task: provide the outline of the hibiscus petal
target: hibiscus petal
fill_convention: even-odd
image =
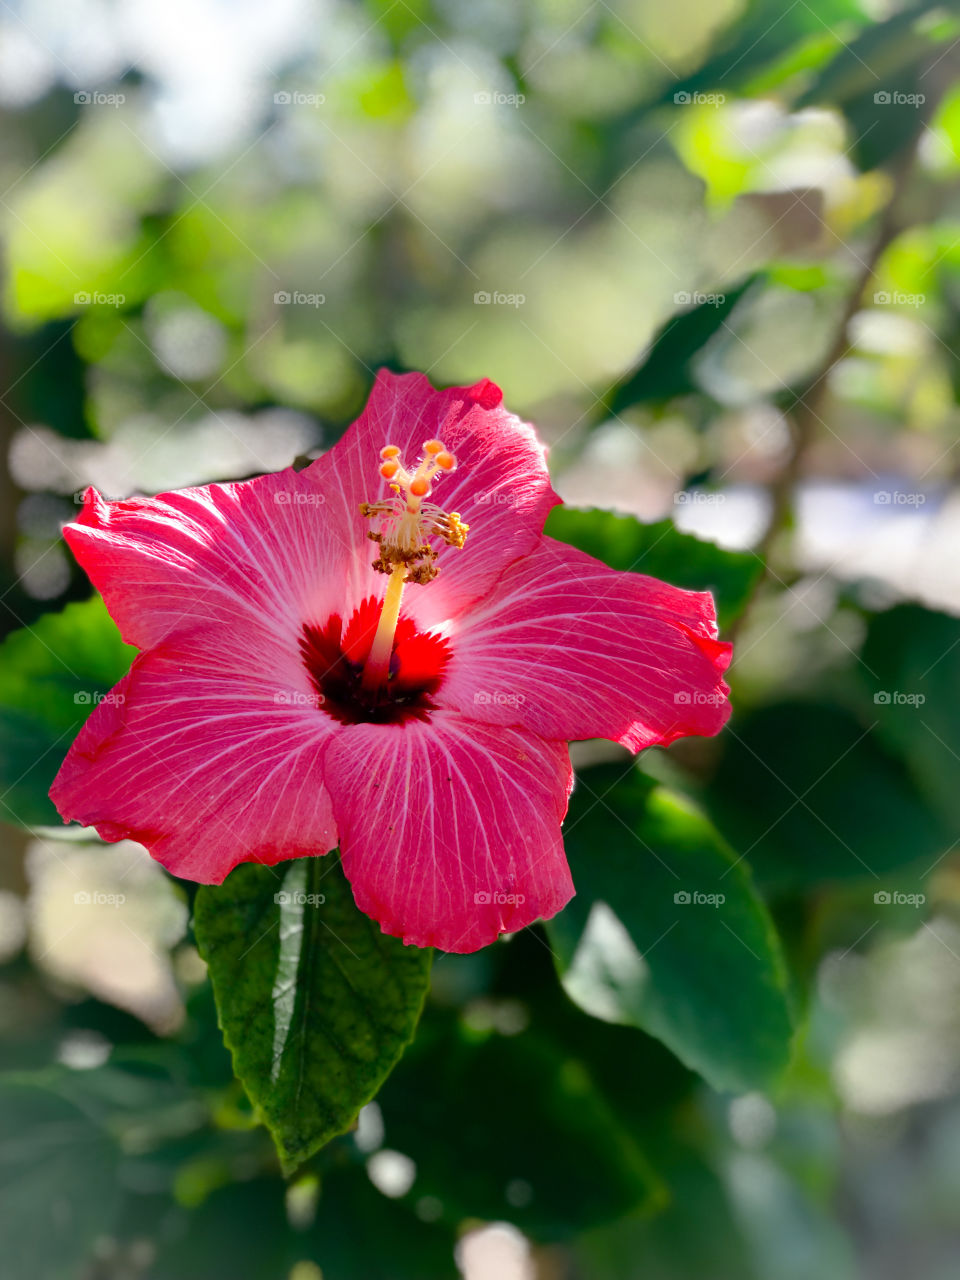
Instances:
[[[452,653],[444,683],[436,697],[437,703],[488,723],[520,725],[544,736],[569,740],[603,736],[618,741],[635,751],[687,735],[710,735],[718,732],[729,716],[728,687],[721,677],[730,660],[731,646],[718,640],[713,601],[709,593],[685,591],[641,574],[619,572],[564,544],[545,536],[536,551],[508,568],[486,602],[462,616],[450,638]]]
[[[49,794],[63,817],[93,827],[109,842],[129,838],[141,843],[174,874],[204,883],[219,883],[242,860],[272,864],[285,859],[328,852],[338,842],[329,798],[322,781],[319,760],[334,723],[316,706],[307,679],[291,669],[268,685],[258,673],[238,674],[242,651],[219,653],[206,635],[140,655],[125,678],[91,715],[70,750]]]
[[[88,488],[79,521],[65,526],[65,539],[105,601],[125,640],[144,649],[199,626],[220,625],[229,628],[255,623],[281,635],[297,631],[306,618],[325,616],[342,605],[347,584],[358,599],[374,589],[376,576],[363,557],[358,559],[342,518],[331,514],[321,475],[308,469],[299,473],[289,470],[240,483],[205,486],[110,503]]]
[[[359,908],[380,923],[382,930],[417,946],[469,953],[538,919],[552,917],[574,894],[559,831],[572,781],[567,747],[516,730],[490,729],[453,714],[435,713],[429,723],[409,722],[401,726],[357,725],[341,732],[329,743],[323,767],[339,830],[343,865]]]
[[[326,491],[338,486],[345,519],[356,522],[362,536],[370,524],[358,515],[359,505],[389,495],[388,483],[379,476],[380,449],[387,444],[397,445],[406,464],[414,465],[428,439],[439,438],[458,459],[458,470],[435,480],[432,500],[447,511],[457,511],[471,528],[464,549],[438,546],[440,575],[427,592],[417,592],[418,615],[425,626],[450,616],[471,599],[482,596],[508,563],[534,549],[550,509],[559,501],[549,482],[544,449],[532,428],[502,407],[500,390],[487,379],[470,388],[434,389],[422,373],[399,375],[381,369],[363,413],[341,440],[308,470],[322,476]]]

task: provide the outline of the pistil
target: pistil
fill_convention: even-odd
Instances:
[[[389,668],[400,611],[407,569],[399,565],[390,575],[377,628],[363,672],[362,684],[365,689],[373,689],[385,683],[389,677]]]

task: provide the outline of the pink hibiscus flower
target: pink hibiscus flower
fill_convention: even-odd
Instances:
[[[534,430],[506,411],[494,383],[435,391],[423,375],[380,373],[364,413],[334,448],[305,469],[110,504],[89,489],[81,516],[64,535],[128,641],[141,650],[113,698],[99,704],[76,739],[50,791],[62,817],[93,826],[108,841],[133,838],[177,876],[219,884],[236,865],[324,854],[338,845],[358,907],[407,943],[466,953],[560,910],[574,893],[560,834],[572,781],[567,741],[606,736],[637,750],[688,735],[717,733],[729,713],[723,676],[731,646],[718,641],[712,598],[633,573],[619,573],[541,532],[555,496]]]

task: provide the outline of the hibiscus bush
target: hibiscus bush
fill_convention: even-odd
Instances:
[[[960,21],[948,6],[803,3],[463,6],[337,2],[321,10],[173,9],[0,16],[0,98],[5,108],[0,424],[4,433],[0,674],[0,1193],[3,1280],[786,1280],[948,1276],[956,1272],[960,1165],[960,994],[956,774],[960,753],[960,597],[955,566],[960,124]]]

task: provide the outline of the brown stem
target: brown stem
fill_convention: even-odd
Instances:
[[[740,629],[757,594],[770,574],[769,560],[779,536],[791,525],[795,490],[801,476],[806,456],[816,437],[818,425],[822,424],[830,372],[851,350],[850,324],[860,308],[863,295],[874,276],[880,258],[891,243],[909,223],[901,218],[901,199],[908,186],[915,162],[919,132],[912,145],[903,152],[892,167],[893,191],[884,209],[876,232],[848,294],[837,325],[835,337],[820,365],[795,395],[785,414],[790,434],[790,447],[784,464],[769,486],[771,509],[766,529],[756,549],[763,562],[763,571],[744,610],[727,631],[727,639],[733,639]]]

